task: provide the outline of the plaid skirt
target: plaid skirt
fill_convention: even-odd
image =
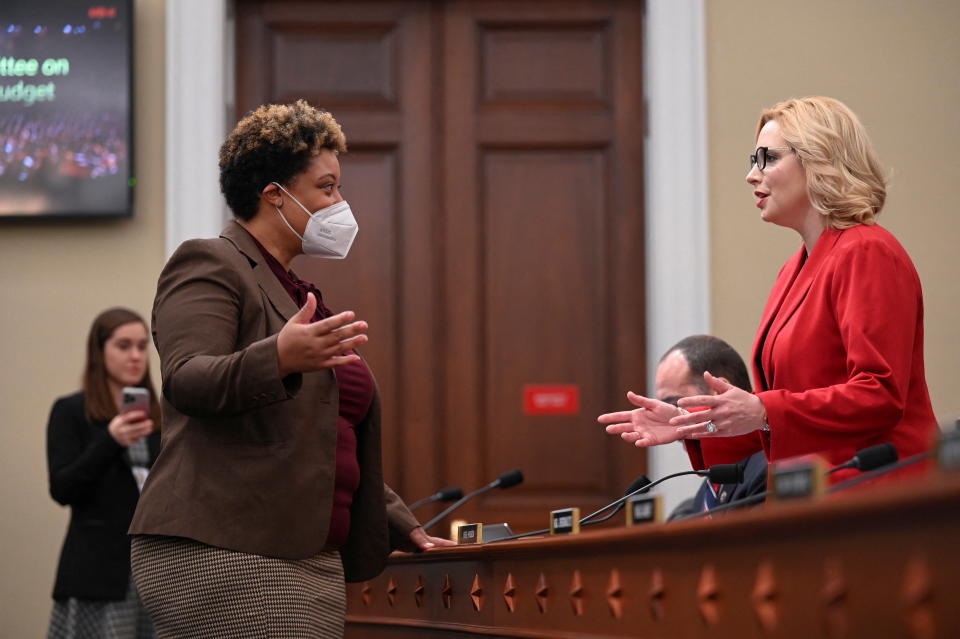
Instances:
[[[132,538],[131,560],[134,581],[144,605],[150,614],[159,639],[246,639],[342,638],[346,603],[343,569],[338,552],[323,552],[307,559],[291,560],[248,554],[211,546],[188,539],[160,536],[138,535]]]
[[[55,601],[47,636],[48,639],[154,639],[155,635],[149,618],[131,582],[125,599],[118,601],[106,601],[71,598],[60,601]]]

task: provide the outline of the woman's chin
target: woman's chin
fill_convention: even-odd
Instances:
[[[142,385],[144,380],[144,375],[134,376],[130,375],[132,376],[127,376],[118,380],[121,386],[128,387],[138,387]]]
[[[769,207],[767,207],[763,209],[762,208],[760,217],[765,222],[774,224],[780,226],[790,226],[786,223],[787,219],[783,214],[783,211],[778,211]]]

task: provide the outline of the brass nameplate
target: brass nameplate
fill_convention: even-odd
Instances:
[[[550,532],[555,535],[560,534],[578,534],[580,531],[579,519],[580,521],[580,508],[573,507],[551,511],[550,516]]]

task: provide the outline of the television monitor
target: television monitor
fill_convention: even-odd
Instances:
[[[0,0],[0,217],[20,219],[127,216],[131,214],[134,179],[132,165],[132,0],[120,0],[102,4],[71,0]]]

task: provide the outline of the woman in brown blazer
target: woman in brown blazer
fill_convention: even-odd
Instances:
[[[372,374],[353,349],[366,342],[366,324],[349,311],[333,315],[324,305],[318,290],[289,271],[291,259],[302,253],[322,257],[345,258],[358,228],[348,205],[341,197],[338,153],[346,150],[345,139],[333,116],[299,101],[292,105],[265,105],[243,118],[220,150],[220,186],[235,217],[217,239],[186,241],[171,257],[160,276],[153,312],[153,334],[161,359],[164,428],[161,452],[143,491],[131,528],[133,576],[160,637],[341,637],[345,610],[344,581],[367,581],[381,571],[391,548],[424,549],[451,542],[427,536],[409,511],[381,479],[379,403]]]

